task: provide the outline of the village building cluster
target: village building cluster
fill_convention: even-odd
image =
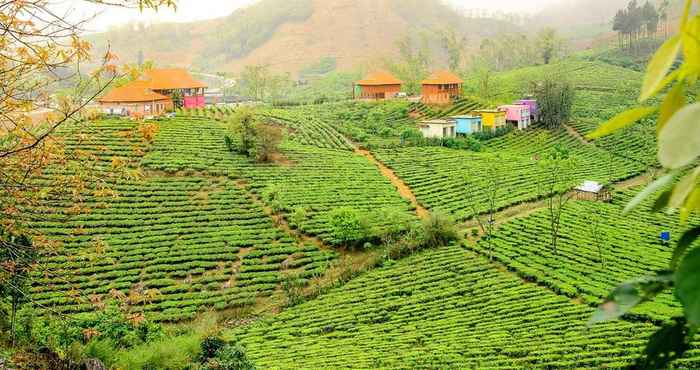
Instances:
[[[205,107],[205,96],[206,84],[193,78],[186,70],[173,68],[174,69],[152,69],[145,72],[143,76],[124,85],[113,89],[98,100],[99,104],[103,112],[108,114],[132,117],[148,117],[157,116],[174,110],[176,104],[188,109]]]
[[[503,105],[493,109],[482,109],[473,111],[466,115],[460,115],[442,119],[433,119],[421,121],[419,125],[419,129],[425,138],[452,138],[462,135],[468,135],[480,132],[489,131],[493,132],[509,125],[518,130],[525,130],[534,122],[538,121],[538,108],[537,101],[533,99],[522,99],[508,105]],[[447,105],[461,96],[463,81],[460,77],[449,71],[436,71],[422,82],[420,102],[431,105]],[[402,91],[403,82],[388,72],[382,71],[370,74],[364,79],[356,82],[353,90],[355,99],[364,100],[389,100],[407,96]]]

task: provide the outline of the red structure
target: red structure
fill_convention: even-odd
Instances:
[[[393,99],[400,93],[403,82],[391,74],[383,71],[370,74],[364,79],[356,82],[355,86],[354,95],[355,99],[380,100]]]
[[[105,113],[137,117],[156,116],[173,110],[176,104],[174,100],[176,96],[182,97],[182,107],[187,108],[197,108],[206,106],[204,92],[207,87],[203,82],[196,80],[184,69],[153,69],[145,72],[142,78],[132,81],[123,86],[113,89],[102,97],[99,102]]]
[[[422,82],[422,102],[426,104],[439,105],[449,104],[452,98],[458,98],[461,94],[461,92],[463,81],[460,77],[449,71],[439,71],[434,73]]]
[[[204,90],[208,87],[203,82],[196,80],[184,69],[171,68],[173,69],[153,69],[145,72],[145,80],[150,81],[152,90],[160,94],[168,96],[172,98],[175,92],[179,92],[183,99],[183,108],[196,108],[205,106]]]
[[[99,99],[99,103],[105,113],[109,114],[133,117],[142,117],[157,116],[169,111],[173,111],[173,100],[169,97],[155,92],[151,89],[149,81],[143,81],[137,80],[130,82],[123,86],[113,89],[108,93]]]

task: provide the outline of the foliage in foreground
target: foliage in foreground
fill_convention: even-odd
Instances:
[[[658,151],[659,162],[669,172],[650,185],[629,203],[627,210],[633,209],[645,199],[656,195],[655,210],[667,208],[680,210],[680,221],[685,223],[691,213],[700,211],[700,166],[695,167],[700,156],[700,102],[688,103],[686,92],[697,88],[700,75],[700,14],[690,15],[694,0],[686,0],[679,34],[668,39],[659,49],[649,63],[639,98],[640,103],[649,102],[650,106],[642,106],[623,112],[604,124],[589,136],[593,138],[607,135],[651,115],[658,113],[657,128],[659,146]],[[700,327],[700,249],[692,247],[694,241],[700,237],[700,225],[687,231],[677,244],[668,269],[656,275],[624,284],[613,291],[594,317],[593,322],[618,318],[637,305],[648,301],[666,290],[671,289],[684,308],[684,316],[676,319],[677,324],[660,329],[647,348],[647,362],[640,365],[649,368],[664,367],[674,358],[683,354],[689,348],[688,344]],[[651,99],[663,91],[667,92],[660,105],[652,105]],[[682,53],[684,62],[676,69],[672,69],[677,56]]]

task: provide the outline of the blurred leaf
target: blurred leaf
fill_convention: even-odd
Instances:
[[[652,208],[652,212],[658,212],[666,208],[667,208],[669,202],[671,197],[672,192],[672,188],[671,190],[664,191],[657,199],[654,204]]]
[[[599,306],[589,321],[589,325],[606,321],[615,320],[628,312],[633,308],[640,304],[651,300],[660,293],[673,285],[674,274],[669,271],[665,271],[653,276],[644,277],[627,282],[619,286],[607,297],[605,302]]]
[[[675,209],[678,209],[684,206],[686,200],[691,193],[695,189],[697,182],[697,180],[700,175],[700,167],[682,178],[674,187],[671,197],[669,201],[669,206]]]
[[[671,269],[674,270],[678,267],[678,263],[680,259],[686,252],[691,245],[696,240],[700,237],[700,226],[699,226],[685,232],[680,239],[676,248],[673,253],[673,256],[671,262]]]
[[[686,351],[690,349],[690,345],[687,339],[689,335],[689,330],[683,317],[675,318],[673,323],[665,324],[656,332],[651,336],[648,344],[645,350],[645,356],[639,359],[635,365],[634,369],[647,369],[651,370],[666,369],[670,363],[683,356]]]
[[[680,50],[681,44],[681,37],[676,35],[665,42],[657,51],[651,60],[648,65],[643,84],[641,94],[639,100],[643,102],[649,99],[657,91],[663,87],[662,83],[667,75]]]
[[[682,83],[678,83],[672,88],[666,96],[660,108],[659,117],[657,123],[657,133],[659,132],[677,111],[687,104],[685,93],[685,85]]]
[[[685,166],[693,162],[700,154],[700,103],[694,103],[683,108],[676,113],[666,124],[659,134],[659,151],[658,156],[661,163],[664,167],[674,169]]]
[[[630,212],[640,205],[643,201],[660,190],[664,188],[670,184],[675,176],[675,172],[669,173],[656,180],[649,185],[642,191],[635,196],[626,206],[623,212],[626,214]]]
[[[685,28],[682,33],[682,37],[684,60],[691,68],[697,68],[700,64],[700,39],[698,39],[698,35],[700,35],[700,17],[695,17],[687,23]]]
[[[587,135],[587,138],[593,140],[607,135],[642,119],[656,112],[656,108],[652,107],[638,107],[621,113],[599,126],[594,132]]]
[[[689,324],[693,327],[697,327],[700,322],[700,249],[694,249],[684,257],[675,275],[676,284],[675,293],[678,298],[683,305],[686,317]]]

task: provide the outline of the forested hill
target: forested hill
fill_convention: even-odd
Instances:
[[[466,19],[439,0],[261,0],[225,17],[213,20],[189,23],[156,24],[144,29],[135,25],[124,26],[93,37],[97,50],[102,50],[108,41],[122,62],[135,62],[142,51],[143,58],[156,60],[160,64],[168,64],[214,71],[238,71],[245,65],[265,63],[271,65],[276,71],[295,73],[325,58],[333,58],[340,69],[352,68],[363,62],[378,60],[398,53],[397,42],[409,35],[417,39],[426,39],[430,45],[439,46],[441,34],[448,28],[453,29],[477,49],[480,39],[503,31],[517,31],[516,27],[501,21],[486,19]],[[436,56],[441,57],[436,46]]]

